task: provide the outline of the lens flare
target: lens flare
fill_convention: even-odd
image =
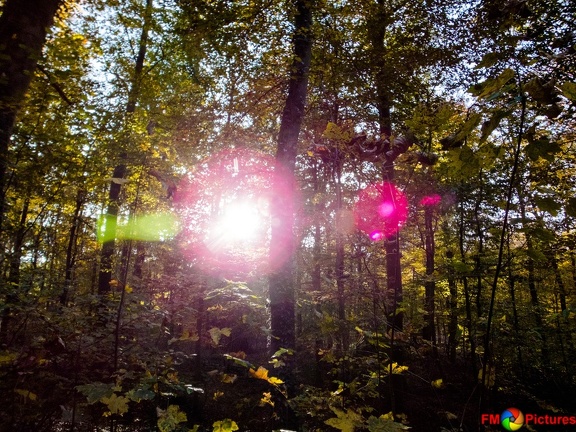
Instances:
[[[370,185],[360,192],[355,208],[354,213],[356,225],[359,229],[367,233],[372,241],[378,241],[390,236],[397,232],[404,224],[407,218],[408,210],[408,203],[404,194],[393,184],[388,182]]]
[[[420,200],[420,205],[425,206],[435,206],[441,202],[442,200],[441,196],[437,194],[431,194],[433,195],[428,195],[424,197]]]
[[[270,239],[271,219],[269,208],[275,194],[292,194],[292,184],[277,176],[273,157],[248,150],[232,149],[217,154],[197,165],[196,169],[179,186],[175,199],[177,210],[181,219],[182,231],[178,237],[181,249],[189,261],[204,271],[231,279],[238,278],[246,278],[253,274],[264,274],[281,263],[270,258]]]

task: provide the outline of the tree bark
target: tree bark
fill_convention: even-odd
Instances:
[[[269,289],[272,339],[270,349],[274,352],[281,347],[288,348],[295,348],[295,311],[294,264],[295,239],[293,234],[294,216],[294,194],[277,194],[272,204],[271,257],[283,263],[271,272],[269,279]],[[296,11],[293,44],[294,54],[286,103],[283,111],[276,152],[277,183],[283,181],[283,176],[291,179],[291,188],[295,189],[296,185],[293,176],[297,151],[298,138],[304,115],[308,83],[308,75],[311,59],[312,37],[310,33],[312,22],[312,2],[305,0],[295,0]]]
[[[435,248],[433,224],[433,206],[427,205],[424,210],[425,228],[425,253],[426,259],[425,304],[426,315],[425,320],[425,325],[423,329],[423,338],[431,342],[434,348],[436,345],[435,312],[435,282],[433,276],[435,264],[434,260],[435,256]]]
[[[121,188],[121,184],[112,181],[109,192],[107,213],[105,218],[106,222],[106,240],[103,244],[101,252],[98,288],[98,293],[101,295],[107,294],[110,290],[110,285],[114,265],[113,260],[116,248],[116,229],[119,206]],[[137,100],[140,94],[141,81],[143,75],[145,58],[148,45],[148,35],[151,22],[153,0],[146,0],[146,6],[143,26],[140,37],[138,54],[135,63],[126,109],[126,116],[129,117],[135,112]],[[125,162],[127,158],[127,154],[123,151],[120,155],[120,162],[115,168],[113,174],[113,178],[118,179],[123,179],[127,173],[127,168]]]
[[[8,345],[8,331],[12,321],[12,306],[19,304],[19,294],[21,290],[20,283],[20,270],[21,260],[23,253],[24,238],[28,229],[26,225],[29,210],[30,198],[28,194],[24,201],[20,219],[14,238],[13,252],[9,262],[8,285],[8,292],[6,296],[6,304],[2,313],[2,317],[0,325],[0,345]]]
[[[8,154],[10,141],[17,115],[29,87],[46,39],[48,29],[52,26],[54,17],[64,0],[6,0],[0,15],[0,195],[0,232],[4,215],[5,199],[5,192],[7,185]]]

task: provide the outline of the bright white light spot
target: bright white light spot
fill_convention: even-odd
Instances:
[[[246,242],[252,240],[256,237],[263,222],[262,217],[256,204],[252,202],[234,202],[227,205],[224,210],[224,214],[219,219],[216,225],[216,231],[221,240],[235,242]]]

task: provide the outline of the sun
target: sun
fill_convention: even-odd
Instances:
[[[213,155],[201,162],[180,182],[174,199],[175,207],[182,228],[176,239],[180,251],[188,262],[202,271],[231,279],[238,278],[249,278],[257,274],[266,274],[281,265],[284,256],[272,256],[270,250],[272,223],[271,208],[277,196],[283,196],[293,193],[292,178],[277,170],[275,160],[272,156],[245,149],[229,149]]]
[[[215,221],[213,229],[213,234],[217,236],[224,242],[233,242],[242,243],[254,241],[259,235],[261,230],[265,228],[266,222],[266,216],[262,210],[262,205],[255,199],[247,200],[235,201],[226,205],[223,210],[223,214]]]

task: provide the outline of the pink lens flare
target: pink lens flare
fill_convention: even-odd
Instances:
[[[377,184],[373,184],[360,191],[354,212],[356,225],[359,229],[368,234],[371,240],[378,241],[390,236],[397,232],[405,223],[408,215],[408,203],[404,194],[393,184],[388,182]]]
[[[274,158],[248,149],[231,149],[219,153],[199,163],[191,173],[182,181],[174,198],[176,209],[180,217],[181,231],[178,237],[180,248],[187,260],[205,272],[231,279],[238,278],[248,278],[252,275],[265,274],[281,264],[278,258],[270,258],[271,206],[277,196],[289,196],[294,193],[294,184],[278,172]]]
[[[420,200],[419,204],[423,206],[435,206],[439,204],[442,200],[441,196],[437,194],[433,194],[424,197]]]

